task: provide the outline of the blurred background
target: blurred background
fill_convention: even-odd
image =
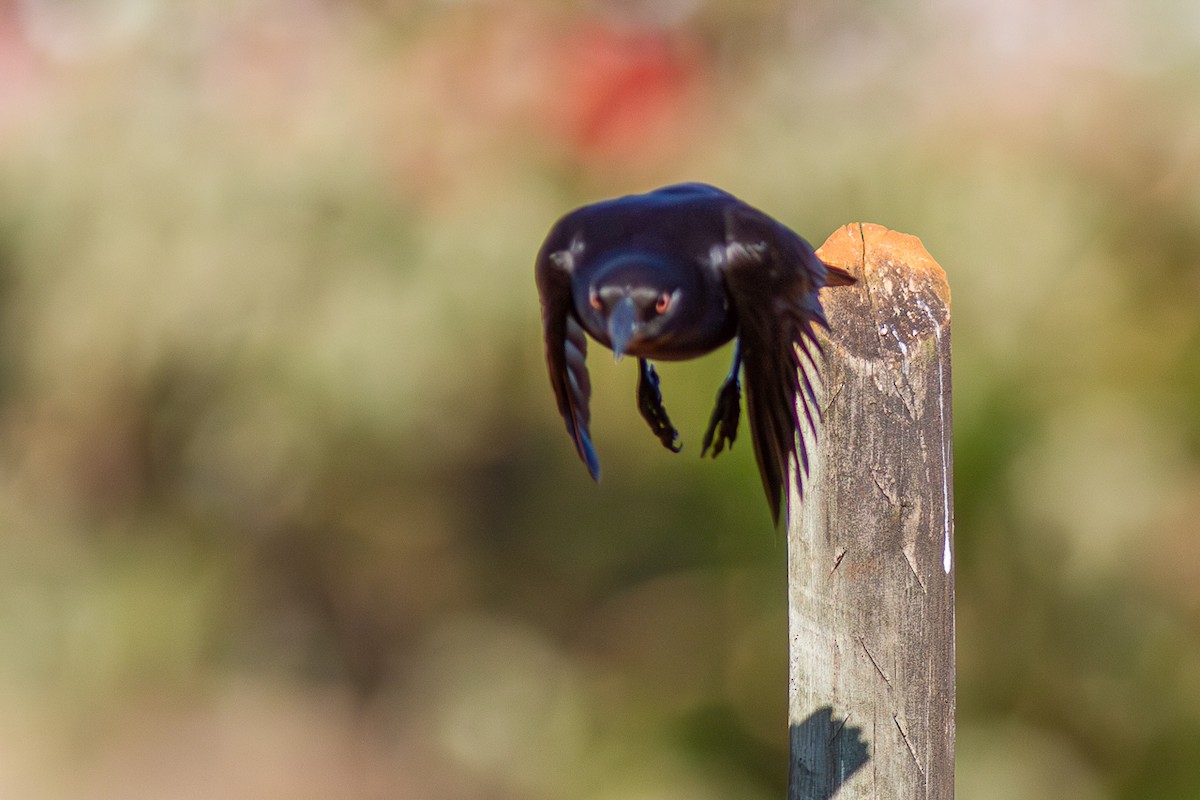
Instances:
[[[574,205],[681,180],[709,180],[774,214],[818,244],[843,223],[866,220],[918,235],[948,272],[953,293],[959,688],[958,790],[962,798],[1200,798],[1200,6],[1186,0],[815,0],[624,0],[620,2],[0,0],[0,795],[16,798],[323,798],[708,800],[784,797],[787,757],[784,541],[772,531],[748,440],[715,462],[698,459],[698,444],[729,354],[661,368],[666,404],[685,437],[683,455],[666,453],[636,416],[633,364],[593,350],[594,434],[606,473],[592,485],[565,435],[544,370],[532,260],[550,224]]]

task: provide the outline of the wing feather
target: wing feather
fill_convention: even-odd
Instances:
[[[590,415],[589,406],[591,387],[586,363],[587,343],[585,332],[575,319],[572,310],[571,273],[574,259],[570,249],[557,249],[552,245],[553,235],[539,254],[535,268],[535,277],[541,301],[545,353],[550,379],[560,412],[578,453],[594,480],[599,480],[600,466],[589,432]]]
[[[820,381],[819,359],[822,349],[815,332],[816,325],[828,327],[816,293],[822,286],[851,284],[855,279],[840,269],[835,274],[818,259],[810,245],[800,236],[763,213],[740,202],[730,207],[726,215],[726,284],[738,318],[738,335],[744,352],[743,370],[752,441],[773,519],[778,522],[789,473],[789,463],[796,465],[801,495],[809,461],[802,425],[814,434],[821,415],[814,382]]]

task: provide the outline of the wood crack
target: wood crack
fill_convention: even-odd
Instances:
[[[881,668],[866,645],[864,638],[860,636],[858,639],[860,645],[875,669],[888,687],[890,690],[892,687],[891,681]]]
[[[893,713],[892,717],[897,729],[900,733],[902,738],[915,765],[923,778],[925,774],[924,770],[910,741],[905,730],[900,721],[898,714]]]

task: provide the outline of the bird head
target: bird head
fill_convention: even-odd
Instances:
[[[586,296],[580,298],[577,307],[594,335],[609,346],[618,360],[625,354],[650,355],[646,345],[652,345],[668,332],[677,313],[682,290],[678,282],[672,279],[672,270],[662,262],[642,256],[627,255],[616,259],[595,273],[595,278],[586,287]]]

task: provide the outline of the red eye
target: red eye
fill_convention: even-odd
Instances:
[[[655,311],[660,315],[664,314],[670,307],[672,298],[670,294],[663,292],[657,299],[655,307]]]
[[[589,302],[592,307],[597,310],[602,310],[602,303],[598,294],[595,289],[592,289],[589,294]]]

